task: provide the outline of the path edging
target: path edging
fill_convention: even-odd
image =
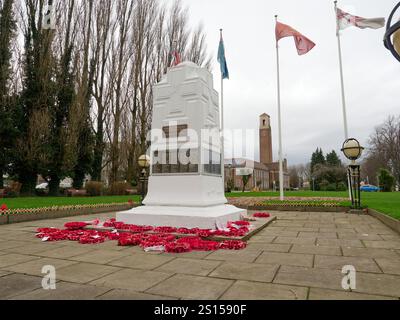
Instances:
[[[387,215],[380,212],[374,209],[368,209],[368,214],[376,218],[393,230],[400,234],[400,221]]]
[[[265,210],[278,211],[282,211],[286,212],[290,211],[301,212],[347,212],[351,209],[347,207],[317,207],[297,206],[290,207],[290,206],[268,205],[255,205],[253,206],[246,206],[244,207],[240,206],[241,208],[246,209],[252,211]]]
[[[44,212],[34,213],[29,214],[29,213],[24,214],[4,215],[0,216],[0,225],[12,224],[16,223],[36,221],[42,220],[63,218],[67,217],[84,216],[96,214],[107,213],[111,213],[119,211],[124,211],[129,210],[135,207],[137,205],[126,204],[117,205],[108,207],[94,208],[89,208],[66,210],[53,210]]]

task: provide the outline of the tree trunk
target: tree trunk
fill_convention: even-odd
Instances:
[[[59,188],[60,182],[60,178],[53,176],[50,181],[49,184],[49,196],[59,196],[60,194],[60,186]]]
[[[79,190],[83,188],[84,181],[85,177],[85,172],[79,171],[80,170],[76,170],[75,173],[75,178],[73,180],[73,188]]]
[[[21,196],[31,196],[35,194],[35,190],[37,181],[37,174],[33,172],[25,172],[24,174],[20,175],[19,181],[22,185],[21,190]]]
[[[3,171],[3,170],[4,169],[0,168],[0,189],[3,189],[4,187]]]

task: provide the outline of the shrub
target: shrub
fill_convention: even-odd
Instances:
[[[227,184],[227,192],[230,193],[235,187],[234,180],[232,179],[228,179]]]
[[[348,190],[348,189],[347,185],[343,182],[342,182],[338,184],[337,191],[341,191],[343,192]]]
[[[379,179],[379,185],[383,192],[392,192],[394,187],[395,182],[395,178],[391,175],[389,171],[385,169],[381,169],[379,172],[378,181]]]
[[[127,190],[132,188],[130,184],[126,182],[116,182],[112,184],[111,185],[109,189],[109,194],[112,195],[125,195]]]
[[[328,191],[329,181],[325,180],[322,180],[320,184],[319,183],[320,191]]]
[[[89,195],[94,197],[97,196],[101,196],[103,193],[103,189],[104,187],[102,182],[94,181],[90,181],[85,184],[85,189]]]
[[[334,184],[330,184],[326,187],[326,191],[337,191],[336,185]]]
[[[35,189],[35,192],[36,196],[42,197],[47,196],[48,196],[48,190],[46,189]]]

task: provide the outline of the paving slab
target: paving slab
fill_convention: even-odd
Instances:
[[[130,290],[117,289],[113,289],[104,294],[97,297],[96,296],[96,300],[122,300],[135,301],[139,300],[140,301],[155,300],[159,301],[166,300],[177,300],[175,299],[170,297],[166,297],[148,294],[137,292]]]
[[[333,246],[340,247],[338,246],[345,247],[358,247],[363,248],[365,247],[361,241],[360,240],[356,240],[336,239],[324,239],[318,238],[317,241],[317,245],[324,246],[328,246],[335,247]]]
[[[296,233],[303,232],[320,232],[320,230],[319,228],[305,227],[287,227],[285,230],[285,231],[290,232],[298,232]],[[296,236],[297,238],[297,235]]]
[[[300,222],[288,220],[278,220],[274,225],[274,226],[281,227],[304,227],[305,225],[305,223],[304,222]]]
[[[190,275],[206,276],[208,275],[219,266],[221,265],[222,261],[204,260],[199,260],[184,258],[177,258],[167,263],[154,270],[157,271],[169,273],[185,274]]]
[[[313,265],[314,256],[307,254],[285,253],[265,252],[257,258],[256,263],[285,265],[296,266],[312,267]]]
[[[182,253],[162,253],[161,255],[163,256],[179,258],[196,259],[203,259],[210,255],[212,252],[193,251],[192,252]]]
[[[95,245],[88,245],[95,249],[100,250],[105,250],[122,251],[128,251],[129,248],[120,246],[118,246],[118,242],[116,241],[106,241],[106,242]]]
[[[257,242],[249,242],[248,245],[248,249],[251,250],[260,250],[270,252],[279,252],[286,253],[284,252],[288,253],[292,246],[291,244],[273,244]]]
[[[364,239],[367,240],[391,240],[400,241],[400,235],[380,235],[380,239]]]
[[[9,240],[20,241],[27,241],[32,242],[32,239],[38,240],[37,239],[35,236],[36,232],[35,233],[29,232],[21,232],[15,231],[17,232],[12,232],[5,234],[2,231],[0,234],[1,239],[9,241]]]
[[[161,266],[169,262],[175,258],[175,257],[164,255],[154,255],[143,253],[134,253],[127,256],[112,261],[109,264],[114,266],[121,267],[131,268],[136,269],[151,270]]]
[[[300,232],[298,236],[298,237],[303,238],[311,238],[316,239],[314,238],[323,239],[338,239],[337,233],[333,232]]]
[[[24,294],[18,295],[13,297],[13,300],[92,300],[96,298],[96,297],[109,291],[109,288],[104,288],[93,286],[76,284],[72,283],[62,282],[57,282],[55,290],[45,290],[41,288]]]
[[[319,232],[334,232],[338,234],[338,235],[343,234],[354,234],[358,233],[353,229],[355,228],[346,227],[342,228],[338,228],[334,227],[336,228],[318,228]]]
[[[77,262],[65,260],[49,258],[42,258],[38,259],[34,259],[34,260],[9,266],[2,268],[4,270],[11,271],[17,273],[43,277],[42,270],[44,266],[53,266],[56,268],[56,272],[57,276],[60,269],[64,267],[70,266],[77,263]]]
[[[358,272],[357,277],[356,290],[353,291],[357,292],[371,294],[388,296],[400,299],[400,276],[394,275],[380,274],[364,273]]]
[[[398,258],[393,258],[395,259],[387,258],[376,258],[375,260],[376,262],[386,275],[387,274],[400,275],[400,257]]]
[[[297,237],[299,233],[299,231],[280,231],[271,230],[268,228],[256,236],[251,239],[251,240],[255,240],[259,238],[257,237],[279,237],[277,236],[286,237]],[[297,230],[297,228],[295,229]]]
[[[364,300],[362,301],[369,300],[398,300],[395,298],[385,296],[371,295],[352,292],[334,290],[315,288],[310,288],[309,300],[331,300],[329,301],[336,300]]]
[[[38,254],[39,255],[43,257],[53,258],[66,259],[93,251],[94,250],[96,250],[92,247],[80,245],[78,246],[65,246],[58,248],[54,248],[49,250],[43,251]]]
[[[248,249],[238,251],[228,250],[220,250],[210,254],[204,259],[210,260],[231,261],[246,262],[250,263],[255,261],[257,258],[262,252],[261,250],[253,250],[249,248],[246,248]]]
[[[257,242],[268,243],[272,243],[276,238],[276,236],[270,236],[258,235],[253,237],[249,240],[252,242]]]
[[[98,279],[115,272],[121,270],[120,268],[109,266],[93,264],[85,263],[81,263],[73,262],[74,264],[63,268],[57,269],[57,279],[62,280],[68,282],[79,283],[83,284]]]
[[[15,253],[32,255],[36,255],[42,253],[40,252],[46,251],[50,249],[59,249],[63,247],[62,243],[56,242],[42,242],[44,243],[39,243],[29,244],[29,243],[24,246],[13,248],[4,249],[4,251]]]
[[[89,284],[93,285],[117,289],[126,289],[133,290],[138,292],[142,292],[154,286],[164,280],[170,278],[172,274],[161,272],[152,271],[148,271],[129,269],[122,269],[122,270],[103,277],[94,281]]]
[[[225,262],[210,274],[209,277],[213,277],[226,279],[255,281],[262,282],[272,282],[279,267],[279,264],[267,264],[247,263],[229,262]]]
[[[15,296],[35,290],[42,287],[42,278],[32,276],[24,275],[13,274],[1,277],[0,278],[0,299],[4,300],[5,299],[9,299]]]
[[[312,254],[329,255],[337,256],[341,256],[342,254],[341,248],[337,246],[331,246],[311,245],[295,245],[291,248],[290,252],[293,253]]]
[[[0,270],[0,277],[2,277],[12,274],[12,272],[11,272]]]
[[[400,249],[400,241],[395,241],[391,240],[387,241],[368,241],[364,240],[363,242],[367,248],[389,249]]]
[[[83,254],[71,257],[70,260],[98,264],[108,264],[115,260],[120,259],[129,255],[129,253],[109,250],[101,250],[95,249],[97,250],[91,250],[90,252],[84,253]]]
[[[370,272],[377,273],[381,273],[381,270],[372,258],[354,257],[331,256],[317,255],[315,257],[315,261],[314,268],[331,269],[342,270],[345,265],[351,265],[355,267],[357,271]]]
[[[279,270],[274,282],[278,284],[295,285],[307,287],[313,287],[340,290],[342,289],[342,280],[344,275],[341,272],[341,270],[332,270],[298,267],[286,266],[282,266]]]
[[[376,234],[362,233],[364,234],[354,233],[338,233],[339,239],[350,240],[367,240],[374,241],[378,240],[378,241],[383,239],[381,235]]]
[[[5,250],[13,248],[22,247],[27,245],[27,243],[22,241],[19,241],[11,240],[9,241],[4,241],[0,242],[0,250]]]
[[[308,238],[282,237],[277,237],[274,241],[273,243],[280,244],[295,244],[310,245],[315,244],[316,240],[316,238]]]
[[[29,256],[30,255],[25,255],[10,253],[7,253],[0,255],[0,268],[2,268],[22,263],[30,261],[39,259],[39,257]]]
[[[304,287],[282,285],[266,283],[261,283],[245,281],[238,281],[222,296],[221,300],[306,300],[307,298],[308,288]]]
[[[342,248],[343,252],[343,255],[346,256],[365,257],[370,258],[398,258],[398,254],[393,250],[386,249],[368,248],[350,248],[344,247]]]
[[[182,275],[178,274],[164,281],[147,291],[147,293],[184,299],[209,300],[215,300],[222,296],[225,292],[234,282],[233,280],[218,279],[205,277]]]

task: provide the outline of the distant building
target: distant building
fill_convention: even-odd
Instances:
[[[249,182],[246,187],[246,191],[257,189],[265,191],[266,190],[279,190],[279,162],[273,162],[272,131],[270,116],[265,113],[260,116],[260,125],[259,129],[260,141],[260,162],[246,159],[229,159],[225,160],[225,185],[228,190],[229,183],[234,185],[234,189],[241,190],[243,187],[242,177],[241,175],[243,170],[248,169],[252,172],[252,175]],[[290,189],[290,179],[288,171],[288,164],[286,158],[283,165],[284,169],[284,189]]]

